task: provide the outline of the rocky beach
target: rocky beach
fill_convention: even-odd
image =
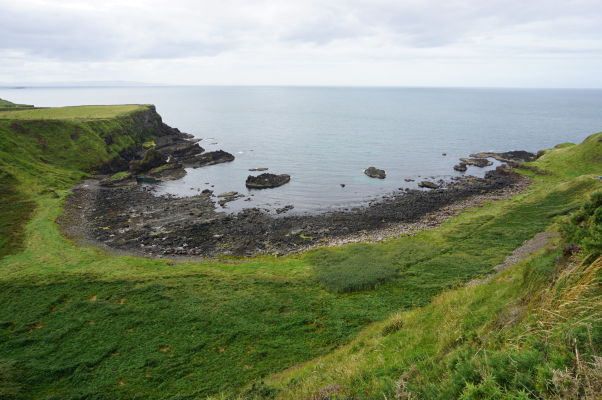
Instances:
[[[433,190],[403,190],[373,201],[367,206],[312,215],[285,215],[292,206],[274,210],[250,208],[233,215],[218,210],[216,203],[227,200],[228,196],[217,197],[210,190],[190,197],[156,196],[149,185],[133,185],[117,187],[101,187],[99,179],[89,179],[76,187],[67,202],[64,215],[60,221],[66,234],[72,238],[114,249],[154,257],[214,257],[221,254],[244,256],[259,254],[283,255],[325,245],[337,245],[351,242],[380,240],[435,226],[461,210],[489,200],[504,198],[523,189],[529,180],[512,172],[507,167],[488,172],[486,178],[462,177]]]

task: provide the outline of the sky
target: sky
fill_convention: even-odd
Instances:
[[[154,84],[207,85],[413,86],[458,87],[555,87],[602,88],[602,0],[289,0],[101,0],[0,0],[0,83],[7,84],[97,81],[134,81]]]

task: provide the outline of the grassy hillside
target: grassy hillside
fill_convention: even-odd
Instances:
[[[79,106],[55,108],[38,108],[28,109],[6,110],[0,112],[0,119],[19,120],[88,120],[113,118],[133,112],[144,108],[144,106],[136,105],[117,105],[115,106]]]
[[[5,110],[9,110],[24,109],[33,108],[33,106],[31,105],[20,104],[16,104],[6,100],[0,99],[0,111]]]
[[[188,263],[113,256],[92,248],[78,247],[60,235],[55,222],[69,188],[99,161],[105,161],[125,147],[153,139],[140,127],[144,120],[135,116],[144,110],[128,110],[100,119],[0,119],[0,168],[4,173],[2,202],[4,219],[26,223],[1,231],[6,255],[0,261],[0,309],[0,398],[19,399],[157,399],[161,398],[194,399],[212,396],[254,398],[302,398],[323,383],[309,381],[310,367],[300,368],[298,378],[284,373],[280,379],[261,382],[275,373],[330,352],[350,342],[367,326],[360,339],[379,327],[371,325],[397,312],[428,305],[435,295],[488,272],[522,242],[568,212],[576,209],[602,184],[591,175],[576,177],[561,174],[535,175],[537,183],[527,194],[464,214],[437,230],[375,244],[358,244],[282,258],[263,257],[241,260],[217,260],[212,263]],[[391,382],[400,369],[386,369],[359,379]],[[599,155],[601,134],[595,140],[573,147],[574,151],[593,146]],[[372,392],[359,385],[357,392],[376,396],[385,386],[371,384]],[[584,174],[598,173],[602,163],[594,159]],[[329,286],[333,273],[341,279],[342,287]],[[355,341],[357,349],[371,348],[369,343]],[[542,162],[555,151],[546,154],[536,168],[547,168]],[[56,110],[57,115],[66,116],[73,110]],[[24,207],[10,207],[23,201]]]

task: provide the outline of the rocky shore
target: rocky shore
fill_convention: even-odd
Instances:
[[[100,244],[112,249],[154,257],[213,257],[220,254],[247,256],[258,254],[271,254],[282,255],[315,247],[359,241],[380,240],[436,225],[460,210],[478,204],[482,201],[504,197],[521,190],[526,184],[526,179],[504,167],[487,173],[486,178],[463,177],[433,190],[404,190],[372,202],[369,206],[315,215],[273,215],[257,208],[250,208],[233,215],[217,211],[215,205],[217,200],[210,191],[186,198],[154,195],[146,186],[102,187],[97,179],[90,179],[74,188],[72,196],[67,201],[65,215],[59,220],[67,236],[89,243]]]

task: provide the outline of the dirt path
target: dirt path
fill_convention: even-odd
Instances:
[[[557,233],[553,232],[540,232],[530,239],[525,241],[522,245],[515,249],[510,255],[506,257],[503,263],[493,267],[494,272],[484,278],[471,280],[467,284],[467,286],[477,285],[478,284],[487,282],[504,270],[527,258],[533,253],[545,247],[551,239],[557,236]]]

